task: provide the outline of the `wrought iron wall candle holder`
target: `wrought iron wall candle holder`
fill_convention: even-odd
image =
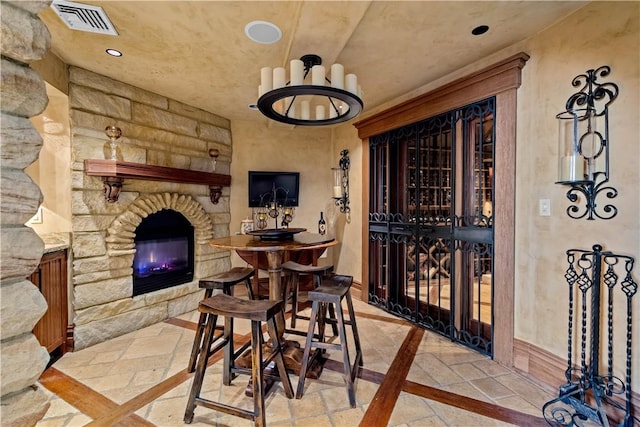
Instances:
[[[349,200],[349,177],[350,161],[347,149],[341,151],[340,155],[341,155],[338,168],[332,168],[334,176],[333,189],[333,196],[336,206],[339,206],[341,213],[350,213]]]
[[[603,191],[608,199],[616,198],[618,192],[615,188],[607,184],[609,180],[609,152],[610,142],[609,137],[608,108],[618,95],[618,86],[612,82],[599,83],[597,78],[609,76],[610,66],[602,66],[574,77],[571,84],[580,90],[569,97],[566,103],[566,110],[555,117],[559,120],[559,149],[558,184],[570,186],[565,196],[574,204],[567,208],[568,217],[579,219],[586,217],[590,220],[599,219],[611,219],[617,215],[617,207],[607,203],[601,210],[597,209],[596,197]],[[586,200],[586,206],[582,210],[577,203],[581,194]]]

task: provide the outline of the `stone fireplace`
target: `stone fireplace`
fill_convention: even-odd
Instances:
[[[122,129],[122,137],[118,140],[117,161],[127,166],[135,164],[144,169],[172,168],[188,175],[228,174],[231,155],[231,134],[229,121],[216,115],[76,67],[70,67],[69,94],[72,161],[71,167],[72,243],[71,295],[74,348],[78,350],[195,309],[202,296],[198,281],[230,268],[229,252],[211,248],[207,243],[212,237],[228,235],[230,218],[228,194],[228,186],[222,187],[220,197],[213,199],[208,183],[198,179],[182,180],[169,174],[160,181],[148,176],[128,176],[124,178],[118,199],[114,202],[106,201],[102,178],[88,171],[87,162],[105,159],[108,146],[105,128],[114,125]],[[146,234],[144,220],[158,215],[163,216],[168,212],[176,213],[191,230],[192,239],[181,243],[191,254],[189,277],[183,277],[176,283],[164,284],[153,289],[134,290],[134,263],[137,241]],[[216,149],[219,153],[214,171],[209,149]],[[158,284],[154,276],[144,286]],[[158,270],[170,267],[156,266]]]
[[[108,227],[105,240],[106,248],[105,256],[91,261],[74,260],[75,293],[74,297],[75,319],[75,348],[82,348],[185,312],[195,309],[201,296],[197,283],[198,279],[209,276],[220,270],[228,268],[228,258],[215,253],[208,247],[208,240],[214,236],[214,224],[201,204],[188,195],[176,193],[158,193],[143,195],[134,200],[122,214],[118,215]],[[193,277],[187,281],[141,292],[134,291],[134,259],[136,252],[136,230],[145,218],[166,211],[173,211],[182,215],[193,228]],[[97,240],[96,245],[103,244]],[[91,250],[85,246],[83,250]]]
[[[213,223],[200,204],[188,196],[166,193],[140,197],[121,215],[114,222],[114,226],[108,229],[107,252],[110,258],[116,258],[114,262],[131,265],[131,297],[166,289],[193,281],[195,266],[201,263],[200,255],[203,250],[195,250],[194,234],[198,236],[198,244],[207,244],[207,240],[213,238]],[[178,227],[174,222],[166,222],[171,218],[179,218],[185,223]],[[190,237],[180,232],[180,228],[190,231]],[[140,256],[141,251],[150,256]],[[155,203],[148,203],[153,198]]]
[[[193,280],[194,264],[194,228],[188,220],[180,213],[172,209],[163,209],[144,218],[135,230],[135,253],[133,261],[133,296],[139,295],[179,285]]]

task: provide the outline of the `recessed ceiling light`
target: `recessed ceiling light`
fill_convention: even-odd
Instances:
[[[108,50],[107,48],[105,52],[110,55],[116,57],[120,57],[123,55],[122,52],[118,51],[119,50],[109,48]]]
[[[475,35],[481,35],[485,33],[489,30],[489,26],[485,25],[481,25],[476,27],[472,30],[472,34]]]
[[[272,44],[280,40],[282,33],[278,26],[272,23],[264,21],[252,21],[245,26],[245,35],[253,41],[263,44]]]

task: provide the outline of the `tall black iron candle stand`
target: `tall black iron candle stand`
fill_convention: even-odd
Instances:
[[[631,275],[635,261],[633,257],[602,251],[602,245],[593,245],[593,251],[574,249],[566,251],[569,265],[565,275],[569,288],[568,359],[565,375],[567,382],[559,387],[559,396],[543,405],[544,417],[550,425],[561,426],[579,426],[590,420],[600,425],[609,427],[611,420],[619,420],[619,427],[632,427],[634,423],[631,401],[632,341],[632,298],[636,294],[638,285]],[[614,375],[614,309],[614,292],[618,288],[626,297],[626,364],[624,381]],[[606,307],[606,338],[601,328],[601,311]],[[606,366],[600,363],[601,345],[606,343]],[[580,353],[580,365],[573,365],[573,355],[578,349]],[[581,303],[579,318],[574,313],[574,303]],[[574,331],[580,328],[580,338],[574,337]],[[601,364],[607,372],[600,373]],[[622,270],[622,281],[618,274],[618,270]],[[601,298],[604,291],[607,298]]]

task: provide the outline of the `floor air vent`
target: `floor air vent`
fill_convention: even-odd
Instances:
[[[101,7],[82,4],[61,0],[54,0],[50,6],[55,12],[70,29],[111,35],[119,35],[104,11]]]

